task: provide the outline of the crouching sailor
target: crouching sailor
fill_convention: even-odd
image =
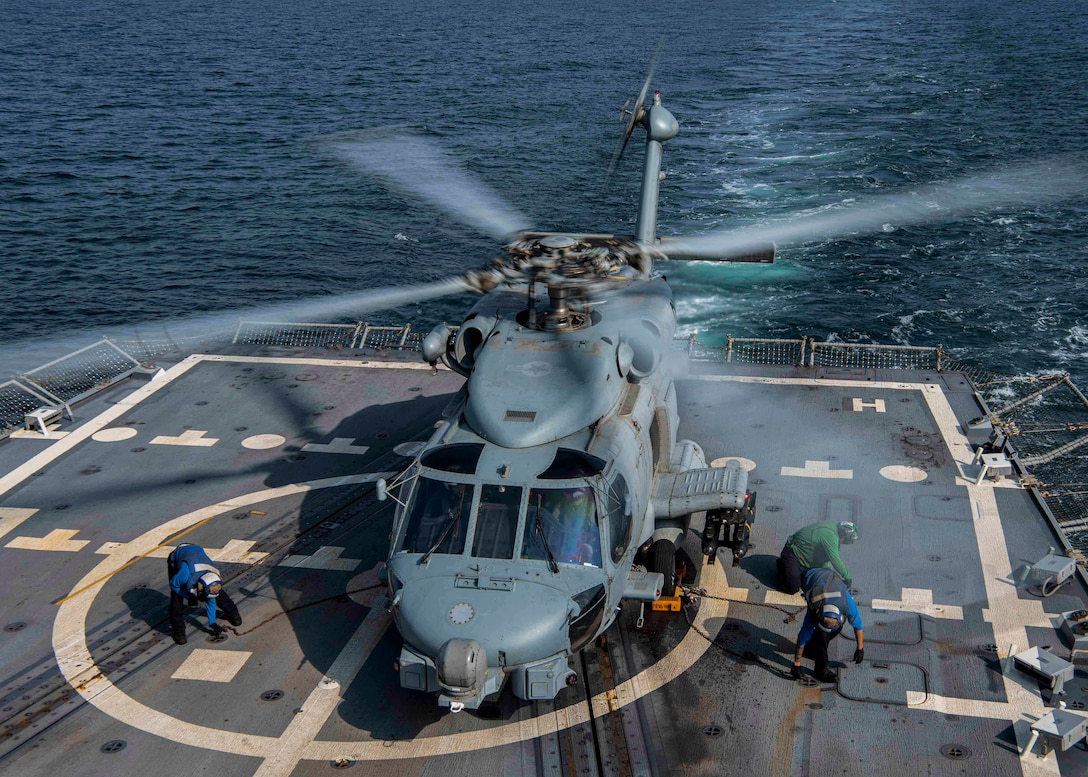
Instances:
[[[216,621],[217,604],[221,609],[232,626],[239,626],[242,622],[238,608],[223,589],[220,575],[203,548],[194,544],[185,543],[178,546],[167,558],[171,595],[169,611],[173,638],[178,645],[186,644],[184,613],[186,605],[195,606],[200,602],[205,603],[209,626],[214,634],[219,634],[224,630]]]

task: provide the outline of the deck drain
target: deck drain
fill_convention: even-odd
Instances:
[[[204,406],[208,404],[208,402],[206,401],[198,401],[194,403],[197,406]]]
[[[15,622],[5,625],[3,629],[6,632],[16,632],[21,630],[26,627],[27,624],[24,622]]]
[[[965,760],[971,756],[971,751],[966,747],[956,744],[947,744],[940,747],[941,754],[947,758],[954,760]]]
[[[355,761],[351,758],[344,757],[335,759],[330,762],[330,766],[336,769],[347,769],[354,765]]]
[[[738,631],[740,628],[739,624],[731,622],[724,624],[724,630],[729,631]]]
[[[284,692],[281,690],[275,689],[273,690],[269,690],[262,693],[259,698],[264,701],[275,701],[280,699],[284,696]]]
[[[933,456],[932,452],[924,449],[911,449],[906,451],[906,455],[910,458],[914,459],[925,460],[931,459]]]
[[[138,447],[131,449],[131,452],[136,453],[141,453],[146,451],[146,448],[142,447]]]
[[[941,557],[938,555],[931,555],[927,557],[927,560],[931,562],[937,562],[941,561]]]
[[[61,511],[69,509],[70,505],[68,504],[59,504],[61,505],[57,505],[52,509],[56,510]]]
[[[722,727],[715,725],[707,725],[702,730],[704,734],[709,737],[719,737],[724,733]]]
[[[807,675],[803,675],[797,682],[801,685],[807,687],[813,687],[819,684],[818,683],[817,680],[813,677]]]
[[[806,705],[808,709],[816,710],[820,710],[824,708],[824,704],[817,702]]]
[[[1071,709],[1082,710],[1086,708],[1085,702],[1080,700],[1075,700],[1069,702],[1067,706]]]
[[[115,753],[121,751],[127,746],[127,742],[123,740],[111,740],[100,746],[100,751],[104,753]]]
[[[243,432],[248,430],[248,427],[244,426],[234,427],[234,431],[239,432]]]
[[[242,520],[248,518],[248,513],[242,512],[244,513],[239,513],[232,516],[234,520]]]
[[[764,508],[768,512],[779,512],[782,508],[777,505],[770,505]]]
[[[992,654],[996,655],[998,652],[998,647],[996,644],[988,643],[984,644],[980,647],[980,651],[985,654]]]
[[[317,380],[318,376],[314,374],[306,373],[302,373],[295,376],[294,377],[295,380],[301,382],[307,382]]]

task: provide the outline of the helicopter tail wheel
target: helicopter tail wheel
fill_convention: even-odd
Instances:
[[[675,544],[667,539],[659,539],[653,543],[650,553],[650,571],[661,573],[664,578],[664,582],[661,593],[662,597],[675,597],[677,581],[676,568],[676,551]]]

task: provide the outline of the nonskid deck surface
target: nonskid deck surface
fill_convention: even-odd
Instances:
[[[416,363],[352,358],[195,356],[144,382],[126,382],[79,406],[49,437],[22,434],[0,445],[0,587],[0,770],[10,774],[137,775],[159,770],[172,759],[221,775],[325,774],[338,767],[369,774],[889,774],[902,772],[952,774],[1080,774],[1088,767],[1083,746],[1055,755],[1020,754],[1031,722],[1049,712],[1050,691],[1005,662],[1005,655],[1037,646],[1068,656],[1055,616],[1088,603],[1079,578],[1045,599],[1014,585],[1015,571],[1059,543],[1031,496],[1011,479],[976,482],[963,422],[981,414],[968,383],[958,375],[697,368],[677,385],[683,436],[696,440],[715,464],[738,458],[759,498],[751,552],[736,568],[726,549],[715,566],[700,563],[698,536],[686,544],[695,596],[680,614],[650,613],[628,603],[613,629],[572,663],[582,681],[550,703],[520,703],[507,692],[478,712],[448,713],[427,696],[400,689],[392,666],[401,645],[375,572],[387,551],[390,510],[373,499],[373,481],[406,465],[463,379]],[[774,560],[786,537],[807,522],[855,519],[862,538],[844,550],[865,624],[866,661],[855,666],[849,635],[833,642],[835,684],[800,684],[787,678],[800,600],[774,591]],[[202,631],[204,618],[190,620],[188,645],[175,647],[166,628],[166,554],[185,540],[204,545],[224,570],[245,622],[221,643]],[[1088,704],[1088,677],[1079,670],[1063,697],[1071,712]]]

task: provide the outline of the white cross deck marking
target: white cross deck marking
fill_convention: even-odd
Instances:
[[[886,413],[885,401],[882,399],[876,399],[871,402],[866,402],[861,399],[856,397],[852,399],[852,408],[853,412],[863,412],[865,408],[873,409],[878,413]]]
[[[336,546],[322,546],[312,555],[288,555],[276,566],[339,571],[354,571],[362,562],[357,559],[343,559],[339,557],[347,548]]]
[[[170,679],[195,680],[224,683],[231,682],[253,653],[249,651],[215,650],[197,648],[193,650],[172,675]]]
[[[70,530],[54,529],[44,537],[40,538],[20,536],[7,543],[5,547],[20,549],[46,551],[77,552],[89,544],[89,540],[72,540],[79,530]]]
[[[303,446],[302,451],[307,452],[342,454],[350,454],[359,455],[364,454],[369,450],[369,446],[354,445],[354,438],[343,438],[337,437],[332,440],[332,442],[324,444],[316,443],[310,443]]]
[[[194,430],[190,429],[182,432],[182,434],[177,436],[160,435],[151,440],[149,444],[158,445],[168,445],[198,447],[210,447],[214,445],[219,441],[218,438],[213,438],[203,437],[207,434],[207,430]]]
[[[841,470],[832,470],[828,461],[822,461],[806,460],[804,468],[782,466],[780,475],[796,477],[836,479],[853,479],[853,470],[849,469]]]
[[[934,605],[932,590],[926,589],[902,588],[901,601],[873,599],[871,606],[873,610],[884,610],[914,612],[923,614],[935,618],[963,620],[963,607],[952,605]]]
[[[267,553],[249,550],[256,544],[256,540],[238,540],[234,539],[227,542],[221,549],[209,548],[203,548],[213,561],[224,563],[249,564],[256,563],[267,557]],[[130,556],[134,555],[128,543],[106,542],[95,553],[101,555],[125,554]],[[163,546],[145,554],[145,558],[167,558],[177,546]]]

